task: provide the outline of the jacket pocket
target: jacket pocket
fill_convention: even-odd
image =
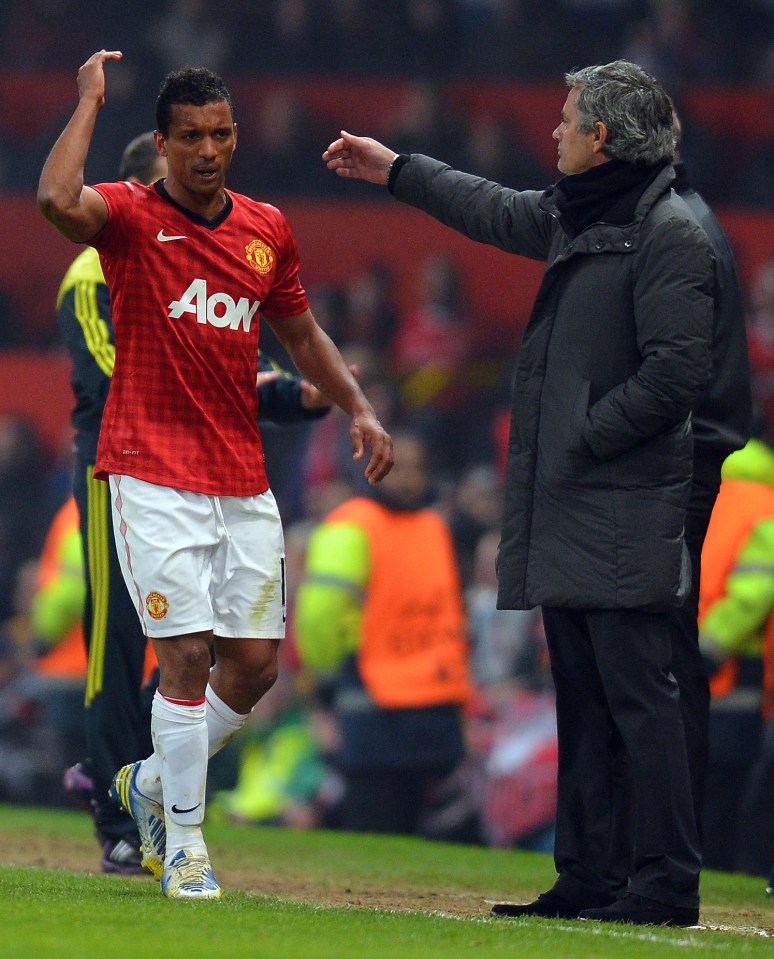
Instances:
[[[550,485],[573,485],[577,481],[583,481],[595,464],[593,454],[583,438],[583,428],[586,421],[591,384],[586,380],[581,381],[573,380],[573,391],[561,393],[554,388],[543,399],[538,450],[538,475]]]

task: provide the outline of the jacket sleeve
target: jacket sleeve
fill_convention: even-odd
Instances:
[[[634,322],[641,363],[634,373],[598,400],[589,410],[582,436],[599,459],[611,459],[639,442],[684,423],[709,384],[711,373],[711,347],[713,323],[714,262],[713,253],[705,234],[693,220],[678,216],[660,216],[656,224],[641,233],[640,248],[635,257],[632,293]]]
[[[259,420],[269,420],[276,423],[287,423],[305,420],[316,420],[328,414],[330,407],[310,410],[303,407],[301,400],[301,378],[285,370],[271,358],[262,352],[259,357],[259,372],[280,371],[280,376],[276,380],[262,385],[258,388],[259,402]]]
[[[726,581],[726,593],[708,608],[700,622],[700,645],[703,653],[714,662],[720,663],[732,656],[757,657],[761,655],[764,628],[774,609],[774,519],[759,522],[746,540]]]
[[[550,216],[539,209],[540,191],[517,191],[488,180],[454,170],[444,163],[420,154],[412,154],[408,162],[404,164],[395,180],[392,191],[396,198],[427,213],[444,224],[473,240],[500,248],[504,251],[546,261],[555,224]]]
[[[57,321],[64,341],[72,360],[75,378],[78,382],[80,391],[87,394],[93,406],[97,409],[104,408],[114,367],[115,349],[109,294],[106,284],[89,278],[77,280],[60,298],[57,308]]]
[[[307,553],[305,574],[296,596],[293,621],[298,651],[302,662],[315,673],[334,673],[347,657],[358,650],[361,637],[360,631],[365,593],[370,570],[370,553],[366,534],[359,526],[347,523],[322,524],[311,536]]]

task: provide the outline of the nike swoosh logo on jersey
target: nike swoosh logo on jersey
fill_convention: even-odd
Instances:
[[[201,804],[200,802],[193,807],[186,809],[182,809],[173,804],[171,808],[172,812],[179,814],[190,813],[197,809]]]
[[[166,235],[162,228],[156,237],[159,242],[167,242],[177,240],[187,239],[187,236],[179,235]]]

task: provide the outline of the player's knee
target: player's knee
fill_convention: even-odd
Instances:
[[[252,640],[238,644],[235,648],[226,643],[221,643],[216,650],[216,680],[213,684],[218,690],[229,690],[226,700],[231,705],[228,695],[243,707],[249,703],[246,709],[241,709],[236,711],[249,711],[256,702],[272,688],[278,678],[277,643]]]
[[[185,682],[193,682],[198,685],[205,684],[209,673],[211,660],[209,645],[205,642],[176,641],[163,648],[163,654],[159,656],[162,678],[173,676]]]
[[[278,663],[275,650],[271,650],[257,656],[252,661],[250,668],[241,672],[244,680],[251,684],[256,695],[256,700],[270,690],[278,678]]]
[[[271,689],[277,681],[278,675],[278,668],[276,656],[272,663],[265,665],[258,677],[261,688],[260,695],[263,695]]]

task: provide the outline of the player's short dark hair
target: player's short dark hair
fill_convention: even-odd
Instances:
[[[187,67],[168,74],[162,82],[156,104],[156,124],[159,131],[165,138],[168,134],[171,117],[171,108],[173,104],[188,104],[194,106],[201,106],[216,102],[226,102],[229,106],[233,118],[234,108],[230,93],[223,80],[220,76],[205,68]]]
[[[147,185],[151,179],[154,167],[159,156],[153,132],[146,132],[133,139],[125,148],[120,161],[118,173],[119,180],[126,180],[133,178]]]

